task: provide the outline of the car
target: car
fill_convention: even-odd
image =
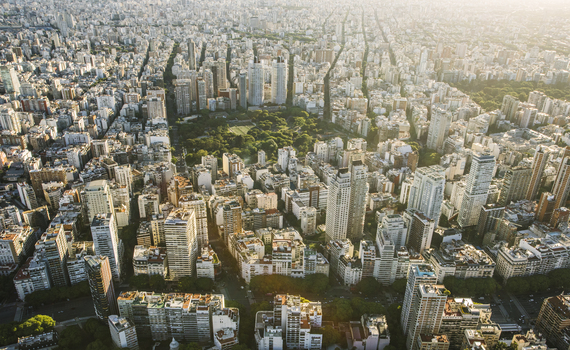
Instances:
[[[528,300],[531,302],[532,302],[535,300],[533,299]]]

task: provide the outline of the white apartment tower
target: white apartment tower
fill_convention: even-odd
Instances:
[[[473,226],[477,224],[479,218],[481,206],[485,205],[487,200],[489,187],[492,179],[495,165],[495,156],[483,154],[474,154],[471,167],[468,177],[464,195],[458,217],[458,222],[461,227]]]
[[[335,177],[331,179],[327,201],[326,228],[326,241],[337,240],[341,240],[346,238],[349,219],[348,210],[350,204],[351,186],[351,174],[348,168],[341,168]]]
[[[137,336],[135,325],[130,321],[124,317],[120,317],[116,315],[110,315],[108,318],[109,327],[112,340],[117,347],[121,349],[138,350],[139,346]]]
[[[89,222],[92,222],[93,218],[98,214],[115,213],[110,189],[106,180],[96,180],[88,183],[84,189],[84,196],[87,206],[87,213]]]
[[[282,57],[277,57],[277,59],[273,61],[272,65],[271,88],[271,99],[273,103],[280,105],[286,103],[287,93],[287,61]]]
[[[93,248],[96,255],[109,257],[109,263],[112,275],[114,280],[120,281],[121,271],[121,243],[119,240],[117,232],[117,228],[114,217],[112,213],[96,214],[91,222],[91,229],[93,241]]]
[[[192,276],[193,272],[193,266],[197,252],[196,227],[196,215],[194,209],[175,209],[169,214],[164,223],[164,229],[166,244],[169,269],[171,279],[175,280],[185,276]]]
[[[263,104],[264,89],[264,65],[256,56],[254,60],[249,62],[248,69],[248,76],[249,104],[254,106],[258,106]]]
[[[133,183],[132,172],[130,164],[126,164],[124,165],[120,165],[114,168],[116,182],[121,185],[126,187],[130,195],[133,193],[132,184]]]
[[[418,168],[414,174],[414,180],[409,195],[408,208],[420,211],[435,222],[435,226],[437,226],[441,212],[441,208],[444,197],[445,181],[444,170],[441,166],[435,165],[434,166]]]
[[[192,70],[196,70],[196,57],[195,53],[196,47],[194,41],[191,39],[189,39],[188,42],[188,61],[189,69]]]
[[[443,150],[444,143],[449,131],[449,129],[452,119],[452,115],[450,112],[434,106],[432,109],[430,125],[429,127],[427,141],[427,147],[441,153]]]
[[[366,199],[369,187],[368,182],[368,167],[359,160],[352,162],[351,171],[350,203],[348,209],[348,221],[347,234],[349,238],[355,238],[357,239],[361,237],[363,233],[364,224],[366,209]]]
[[[20,85],[18,77],[13,67],[7,66],[0,66],[0,76],[4,85],[6,93],[13,93],[20,94]]]
[[[417,340],[420,335],[431,335],[439,333],[448,295],[443,285],[430,284],[420,284],[414,291],[414,308],[410,309],[410,315],[411,323],[406,336],[406,345],[408,350],[418,350],[418,342]]]
[[[437,276],[434,271],[432,265],[426,264],[421,264],[419,265],[412,265],[408,273],[408,279],[405,292],[403,304],[402,303],[401,321],[402,329],[405,336],[408,336],[413,323],[417,321],[410,317],[413,310],[417,310],[418,306],[418,301],[415,297],[419,286],[422,284],[432,284],[437,283]]]

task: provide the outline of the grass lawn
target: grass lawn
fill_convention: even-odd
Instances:
[[[240,135],[247,135],[248,131],[252,128],[255,126],[253,125],[243,125],[241,126],[233,126],[229,128],[230,131],[235,134]]]

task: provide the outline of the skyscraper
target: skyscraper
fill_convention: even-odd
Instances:
[[[195,44],[193,40],[192,39],[188,39],[188,61],[189,69],[192,70],[196,70],[196,65]]]
[[[255,57],[254,60],[249,62],[248,69],[248,78],[249,104],[255,106],[259,106],[263,104],[264,88],[264,66],[262,62],[260,62],[258,57]]]
[[[68,246],[63,225],[60,224],[54,227],[49,227],[47,231],[43,234],[36,244],[36,252],[40,253],[47,265],[50,277],[52,287],[66,287],[69,283],[67,269]]]
[[[471,167],[468,177],[464,195],[458,217],[458,222],[461,227],[473,226],[477,224],[479,218],[481,206],[486,205],[489,187],[491,183],[495,165],[495,160],[494,156],[485,154],[474,154]]]
[[[8,66],[0,66],[0,76],[4,85],[6,93],[13,93],[20,94],[20,83],[17,75],[13,67]]]
[[[84,197],[86,202],[87,208],[88,222],[92,222],[93,218],[98,214],[114,213],[114,209],[113,202],[107,180],[97,180],[89,182],[85,187],[84,192]]]
[[[410,317],[412,310],[416,310],[418,305],[418,300],[414,298],[416,291],[421,284],[430,284],[437,283],[437,276],[434,271],[432,265],[428,264],[421,264],[419,265],[414,265],[410,266],[404,298],[402,306],[401,319],[401,324],[404,335],[408,335],[411,326],[416,320]]]
[[[541,184],[542,176],[549,157],[549,148],[541,145],[536,148],[535,152],[531,169],[532,169],[532,173],[528,189],[526,195],[526,200],[533,200],[535,199]]]
[[[192,276],[193,272],[193,266],[197,252],[196,227],[196,218],[194,209],[175,209],[169,214],[164,223],[164,228],[167,251],[167,256],[171,279],[176,280],[181,277]]]
[[[555,198],[554,209],[556,209],[565,206],[568,196],[570,192],[570,157],[564,157],[559,166],[552,193],[554,194]]]
[[[348,168],[340,168],[337,174],[331,181],[329,187],[329,192],[327,200],[326,229],[326,241],[337,240],[341,240],[347,238],[348,216],[348,209],[350,204],[351,184],[351,174]]]
[[[409,350],[415,350],[419,349],[418,342],[418,337],[421,335],[431,336],[439,332],[448,295],[444,285],[428,284],[421,283],[414,292],[414,306],[410,311],[410,317],[411,321],[410,326],[406,335],[406,345]]]
[[[368,182],[368,167],[360,160],[352,162],[351,172],[350,203],[348,209],[348,221],[347,234],[349,238],[360,239],[363,233],[364,224],[366,209],[366,199],[369,187]]]
[[[196,80],[196,92],[197,108],[198,110],[207,109],[207,94],[206,83],[203,78],[199,77]]]
[[[104,256],[109,258],[109,265],[112,273],[113,279],[120,281],[121,271],[121,243],[118,239],[116,222],[112,213],[96,214],[91,222],[91,229],[93,240],[93,246],[96,255]]]
[[[434,221],[436,228],[438,224],[444,195],[445,181],[444,170],[441,166],[435,165],[434,166],[418,168],[414,174],[414,180],[409,195],[408,208],[417,210],[421,212],[426,216]]]
[[[452,120],[452,115],[450,112],[435,106],[432,108],[431,119],[428,132],[427,141],[427,147],[436,151],[442,153],[445,140],[449,132],[449,128]]]
[[[272,63],[271,90],[271,98],[273,103],[278,104],[283,104],[286,102],[287,94],[287,60],[280,56]]]
[[[435,221],[427,217],[421,212],[414,209],[407,209],[404,213],[404,221],[406,221],[408,229],[407,242],[408,247],[418,253],[422,253],[425,249],[430,248],[434,230],[435,230]]]
[[[88,280],[96,314],[99,319],[107,319],[111,314],[117,314],[116,301],[110,266],[108,257],[102,256],[85,256],[86,271],[88,276]]]
[[[115,178],[116,182],[121,185],[126,187],[129,193],[131,194],[133,193],[132,184],[133,183],[132,172],[130,164],[123,164],[125,165],[120,165],[114,168]]]
[[[239,95],[240,100],[239,101],[240,107],[247,109],[247,100],[248,102],[247,95],[247,76],[244,72],[239,75],[238,81]]]
[[[522,200],[526,196],[533,173],[532,169],[526,166],[516,166],[506,170],[503,183],[497,204],[504,207],[514,201]]]

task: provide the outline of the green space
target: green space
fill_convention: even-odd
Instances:
[[[187,160],[188,164],[200,163],[201,156],[211,154],[221,159],[223,153],[234,153],[241,157],[247,163],[256,163],[258,150],[265,150],[268,162],[276,160],[278,148],[293,145],[297,150],[299,156],[304,156],[307,152],[312,151],[313,145],[318,135],[333,130],[333,126],[326,122],[296,107],[274,112],[263,110],[240,112],[229,117],[239,120],[252,120],[256,125],[249,128],[246,134],[236,134],[227,123],[226,118],[210,118],[207,110],[201,116],[189,123],[178,123],[179,135],[184,135],[185,139],[181,140],[181,145],[188,150]]]
[[[77,325],[74,325],[66,328],[61,332],[59,334],[59,338],[57,350],[99,350],[118,349],[113,343],[108,325],[103,321],[93,318],[88,320],[82,328]]]
[[[2,346],[17,343],[19,337],[24,337],[52,331],[56,323],[51,317],[43,315],[37,315],[23,322],[12,322],[0,325],[0,346]]]
[[[44,304],[48,304],[77,298],[90,295],[90,290],[87,280],[71,286],[61,287],[55,287],[49,290],[41,290],[33,292],[30,294],[26,295],[25,299],[26,305],[36,307]]]
[[[544,292],[551,288],[568,290],[570,287],[570,268],[562,268],[560,269],[556,269],[545,275],[540,274],[522,277],[512,277],[508,279],[505,286],[507,291],[517,295],[526,295],[530,293]]]
[[[229,130],[233,133],[237,135],[241,135],[243,136],[247,135],[248,131],[255,126],[253,125],[242,125],[240,126],[235,126],[229,127]]]
[[[503,81],[492,80],[484,81],[475,80],[471,82],[464,81],[451,85],[470,95],[471,98],[483,108],[488,111],[496,110],[501,108],[502,102],[505,95],[510,95],[517,98],[521,101],[527,102],[529,93],[536,90],[544,93],[551,98],[566,100],[570,100],[570,89],[568,89],[568,84],[564,84],[548,85],[543,83],[529,82]]]

